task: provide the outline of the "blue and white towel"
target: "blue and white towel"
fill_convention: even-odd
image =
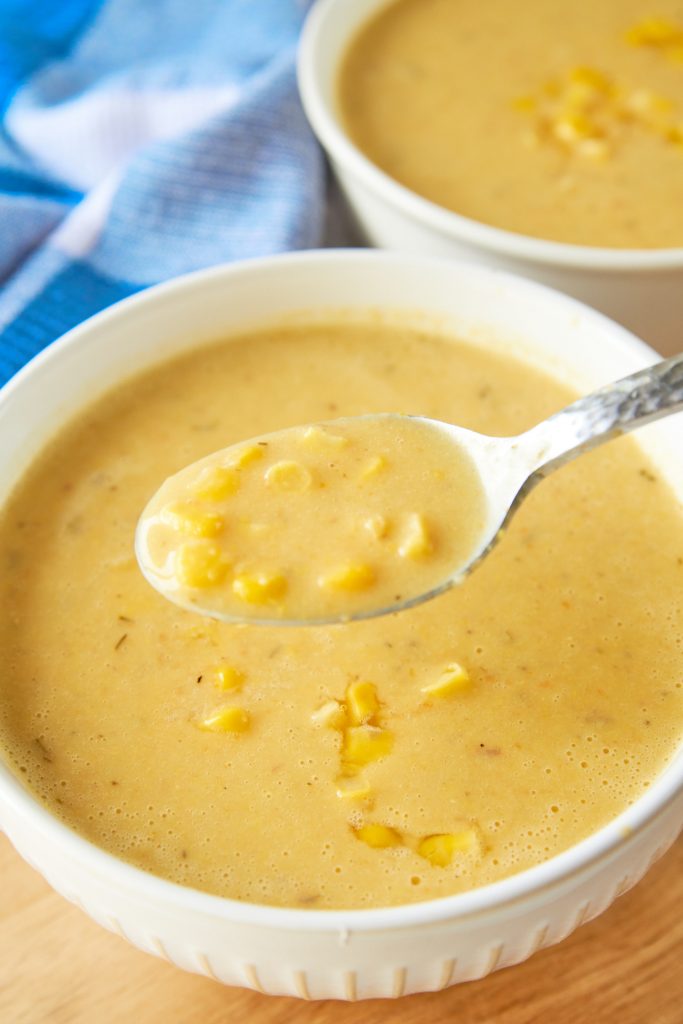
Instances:
[[[0,384],[58,335],[109,304],[168,277],[227,260],[321,245],[326,242],[325,165],[301,109],[295,82],[295,49],[308,0],[0,0]]]

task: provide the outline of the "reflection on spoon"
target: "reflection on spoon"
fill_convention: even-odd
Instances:
[[[184,608],[230,622],[296,625],[342,622],[396,612],[434,597],[462,581],[496,542],[515,509],[536,483],[558,466],[617,435],[683,408],[683,356],[677,356],[584,397],[519,437],[493,438],[436,420],[395,414],[367,415],[288,429],[227,448],[202,459],[166,480],[143,511],[136,533],[136,557],[145,576],[162,595]]]

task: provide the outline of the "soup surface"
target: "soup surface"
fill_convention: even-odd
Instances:
[[[528,0],[512,5],[506,0],[397,0],[371,19],[350,45],[339,75],[339,107],[349,135],[374,163],[404,185],[440,205],[478,221],[527,235],[574,244],[622,248],[683,247],[683,4],[678,0],[658,0],[655,6],[643,0],[573,0]]]
[[[191,610],[201,609],[222,619],[300,621],[343,620],[395,606],[434,590],[467,564],[481,540],[486,520],[486,504],[478,472],[468,453],[438,426],[410,416],[374,415],[291,428],[215,452],[166,480],[144,511],[136,534],[136,552],[145,575],[161,594]]]
[[[152,370],[101,399],[56,437],[21,483],[0,518],[0,735],[7,762],[54,814],[87,838],[139,867],[180,883],[243,900],[306,908],[382,906],[438,897],[490,882],[542,861],[592,832],[637,799],[674,754],[683,730],[683,526],[680,508],[632,439],[619,440],[560,470],[533,492],[494,551],[464,585],[425,605],[387,618],[338,626],[295,629],[221,624],[178,609],[150,587],[138,569],[132,548],[136,522],[147,501],[166,477],[206,454],[247,438],[306,422],[376,411],[402,411],[442,418],[491,434],[519,433],[572,399],[564,388],[522,363],[439,334],[403,328],[374,317],[366,322],[289,326],[228,340]]]

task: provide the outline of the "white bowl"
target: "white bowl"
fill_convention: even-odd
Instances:
[[[343,999],[392,996],[438,989],[523,960],[539,948],[559,941],[634,884],[676,837],[683,817],[683,751],[639,801],[601,831],[542,865],[489,886],[452,897],[390,909],[331,911],[272,908],[215,897],[156,878],[98,849],[53,818],[8,769],[0,765],[0,824],[20,853],[65,897],[143,950],[162,956],[187,970],[268,993]],[[153,288],[90,319],[38,356],[0,392],[0,504],[39,448],[88,401],[138,371],[203,342],[304,310],[380,307],[400,311],[413,320],[418,309],[478,344],[487,343],[514,350],[579,388],[591,388],[655,361],[655,353],[604,317],[536,284],[498,272],[437,260],[361,250],[295,254],[211,269]],[[683,494],[680,418],[671,418],[639,432],[664,476]]]
[[[369,17],[392,0],[317,0],[308,16],[301,39],[298,69],[299,87],[304,108],[313,129],[326,150],[337,179],[365,239],[374,245],[429,255],[448,256],[528,276],[581,299],[623,323],[663,351],[679,350],[683,315],[683,248],[652,250],[613,249],[566,244],[525,236],[480,223],[445,209],[412,192],[379,169],[351,141],[341,125],[335,98],[339,62],[354,34]]]

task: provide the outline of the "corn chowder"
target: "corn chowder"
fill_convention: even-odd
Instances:
[[[0,652],[0,737],[4,759],[54,815],[88,839],[138,867],[181,884],[243,900],[310,909],[394,905],[447,895],[494,881],[540,862],[590,834],[640,797],[673,756],[683,734],[683,524],[680,508],[632,438],[616,441],[553,474],[523,505],[500,544],[464,585],[418,608],[382,619],[306,629],[228,625],[181,610],[158,594],[140,574],[133,551],[134,528],[150,494],[168,477],[207,453],[298,424],[372,412],[400,411],[449,420],[492,435],[517,434],[572,400],[566,388],[522,362],[427,329],[420,331],[374,317],[284,327],[230,339],[158,367],[105,396],[57,435],[19,485],[0,516]],[[254,474],[266,457],[238,469]]]
[[[293,428],[219,451],[182,470],[164,483],[144,511],[138,528],[136,548],[142,569],[158,591],[186,608],[198,607],[221,618],[312,620],[344,618],[371,613],[430,592],[455,574],[475,550],[485,524],[485,503],[478,473],[467,453],[438,427],[412,417],[373,416]]]
[[[375,164],[405,186],[438,204],[480,222],[523,234],[573,244],[620,248],[683,247],[683,8],[678,0],[603,0],[598,4],[585,0],[528,0],[512,5],[506,0],[395,0],[364,25],[347,50],[338,79],[338,104],[348,135]]]

